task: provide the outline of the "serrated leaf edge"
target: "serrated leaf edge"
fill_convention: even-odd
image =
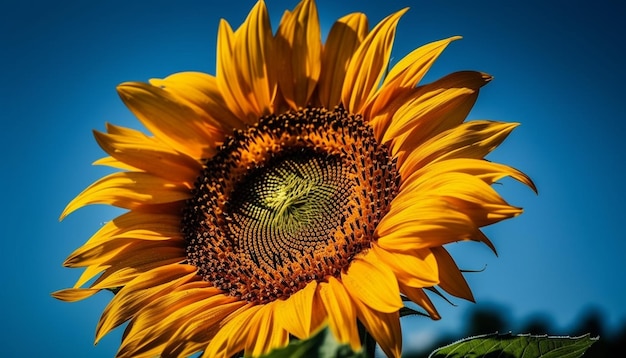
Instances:
[[[497,330],[495,333],[491,333],[472,336],[466,337],[453,342],[444,346],[438,348],[431,352],[428,358],[433,358],[435,354],[439,351],[457,344],[465,342],[476,339],[486,338],[501,337],[511,337],[515,338],[522,337],[538,338],[559,339],[569,339],[574,340],[588,338],[594,342],[599,340],[599,336],[591,337],[589,333],[583,335],[577,336],[551,336],[546,334],[538,335],[534,335],[529,333],[525,334],[512,334],[511,330],[507,333],[500,334]]]

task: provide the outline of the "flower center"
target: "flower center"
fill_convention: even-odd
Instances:
[[[227,207],[225,216],[228,220],[228,230],[233,238],[237,238],[239,245],[258,266],[264,265],[274,268],[284,264],[285,260],[293,260],[297,254],[305,255],[306,251],[323,249],[327,245],[328,238],[341,224],[341,217],[349,202],[350,194],[348,190],[351,184],[348,169],[343,167],[339,156],[327,156],[302,148],[271,159],[265,167],[252,170],[243,181],[236,186]]]
[[[338,277],[355,256],[368,249],[374,239],[374,229],[385,213],[398,188],[399,178],[394,160],[390,157],[385,146],[377,144],[371,128],[358,116],[349,114],[341,108],[330,111],[323,108],[309,108],[294,112],[262,118],[258,123],[227,138],[214,157],[209,159],[195,186],[192,198],[187,201],[181,226],[187,242],[187,261],[198,268],[199,276],[231,295],[250,302],[265,303],[280,298],[287,298],[313,280],[323,281],[328,276]]]

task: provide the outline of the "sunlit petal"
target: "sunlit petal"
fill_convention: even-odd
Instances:
[[[408,9],[404,9],[393,14],[385,18],[377,25],[374,28],[360,44],[349,62],[342,88],[342,101],[345,107],[352,113],[359,113],[364,105],[375,92],[382,79],[387,68],[395,35],[396,26],[400,18]]]
[[[286,12],[281,23],[276,36],[277,53],[279,54],[279,62],[278,81],[282,94],[291,108],[296,109],[307,105],[319,79],[321,68],[320,60],[322,49],[320,34],[320,26],[315,2],[311,0],[304,0],[291,12]]]
[[[86,205],[103,204],[125,210],[112,219],[104,219],[99,229],[64,261],[64,266],[84,268],[73,287],[51,294],[62,301],[79,301],[104,290],[115,292],[96,327],[96,343],[112,330],[126,324],[117,357],[206,357],[263,356],[289,344],[291,339],[305,340],[326,327],[339,343],[349,345],[354,351],[373,355],[371,337],[388,357],[401,356],[400,313],[418,304],[431,319],[441,318],[428,294],[451,295],[473,301],[473,295],[461,271],[443,245],[464,240],[483,242],[495,252],[495,247],[480,228],[519,215],[523,210],[510,204],[491,186],[507,176],[537,191],[532,179],[517,169],[484,159],[509,136],[517,124],[482,120],[464,122],[483,87],[492,77],[477,71],[459,71],[424,84],[427,72],[456,36],[423,45],[390,65],[397,24],[407,8],[387,16],[370,31],[366,14],[352,12],[333,23],[320,21],[315,0],[304,0],[284,13],[276,29],[272,29],[264,0],[258,1],[240,26],[234,28],[224,19],[217,28],[216,75],[187,71],[142,82],[127,82],[117,86],[120,97],[145,128],[139,130],[110,124],[93,134],[106,156],[93,162],[112,171],[85,189],[66,205],[61,218]],[[322,43],[322,27],[330,26],[326,42]]]
[[[341,91],[348,65],[356,50],[368,33],[368,24],[367,17],[361,13],[354,13],[345,16],[336,21],[329,32],[327,40],[323,49],[322,66],[318,89],[319,93],[319,100],[322,105],[327,108],[332,108],[340,104],[341,98]]]

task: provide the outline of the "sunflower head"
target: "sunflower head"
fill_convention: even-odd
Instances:
[[[389,15],[370,30],[365,15],[356,12],[337,20],[322,43],[315,2],[304,0],[285,14],[274,34],[263,1],[258,2],[238,30],[223,21],[219,25],[216,75],[188,71],[143,83],[124,83],[117,88],[122,99],[150,133],[107,124],[106,132],[94,131],[96,140],[109,156],[95,163],[120,169],[92,184],[69,203],[61,217],[87,204],[108,204],[128,210],[106,224],[64,262],[66,266],[87,268],[74,287],[53,293],[56,298],[69,301],[84,299],[104,289],[119,289],[103,313],[97,327],[96,340],[124,322],[128,322],[118,357],[185,356],[203,351],[204,356],[260,355],[287,344],[291,338],[305,339],[326,325],[338,341],[360,350],[359,326],[363,326],[389,356],[401,355],[399,312],[405,299],[413,301],[435,320],[440,317],[424,290],[474,300],[469,287],[444,245],[470,239],[494,247],[479,228],[521,214],[521,209],[507,204],[490,185],[507,175],[535,189],[530,179],[518,170],[483,158],[503,141],[517,124],[488,121],[465,121],[481,87],[492,79],[488,74],[470,71],[457,72],[423,85],[421,79],[448,44],[459,37],[440,40],[415,49],[387,70],[397,23],[405,10]]]

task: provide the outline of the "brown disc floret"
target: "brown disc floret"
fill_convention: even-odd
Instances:
[[[377,143],[371,128],[360,116],[349,114],[340,106],[333,110],[310,108],[264,117],[257,123],[228,137],[215,156],[207,160],[184,211],[182,229],[186,239],[188,263],[196,266],[201,277],[231,295],[250,302],[263,303],[287,297],[301,289],[312,280],[323,281],[328,276],[338,277],[356,255],[368,249],[375,238],[374,229],[386,212],[398,189],[399,179],[394,159],[389,156],[387,148]]]

